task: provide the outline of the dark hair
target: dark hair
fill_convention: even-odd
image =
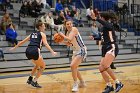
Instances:
[[[66,27],[66,23],[69,21],[73,22],[72,21],[72,19],[68,19],[64,21],[65,31],[65,35],[66,35],[68,31]]]
[[[108,20],[112,17],[108,14],[110,13],[102,13],[99,15],[105,19],[106,20]]]
[[[105,12],[106,13],[101,13],[100,16],[104,18],[106,20],[113,19],[117,19],[117,17],[115,13]]]
[[[36,28],[39,29],[39,27],[43,25],[44,23],[40,21],[42,20],[37,20],[39,21],[36,23]]]
[[[8,28],[10,28],[11,24],[15,30],[15,25],[11,23],[8,25]]]

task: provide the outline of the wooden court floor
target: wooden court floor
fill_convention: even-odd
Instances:
[[[8,73],[4,73],[0,74],[0,77],[8,76],[12,76],[10,78],[6,78],[0,79],[0,93],[73,93],[71,92],[72,84],[72,79],[71,75],[70,70],[69,68],[58,69],[50,70],[48,69],[44,71],[47,72],[51,72],[60,71],[59,73],[45,74],[40,77],[39,82],[43,87],[44,88],[38,89],[34,88],[29,85],[26,84],[26,81],[28,77],[29,72],[24,72]],[[136,62],[138,63],[121,64],[117,65],[117,69],[114,71],[121,82],[124,83],[124,87],[123,88],[119,93],[140,93],[140,62]],[[102,91],[104,88],[105,84],[97,68],[97,66],[87,66],[85,67],[81,67],[81,69],[80,69],[84,79],[85,79],[87,86],[84,88],[79,88],[79,91],[74,93],[102,93]],[[15,76],[18,75],[26,75],[22,77]],[[113,81],[112,83],[114,84]]]

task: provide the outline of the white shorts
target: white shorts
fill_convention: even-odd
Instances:
[[[82,48],[81,48],[78,50],[73,51],[73,55],[72,58],[78,55],[81,55],[79,56],[83,57],[83,59],[84,61],[87,55],[87,49],[88,48],[84,47]]]
[[[113,49],[110,50],[106,53],[113,55],[115,58],[115,50],[111,50]]]

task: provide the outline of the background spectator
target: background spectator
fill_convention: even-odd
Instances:
[[[38,17],[40,14],[43,7],[43,4],[42,6],[41,1],[36,0],[32,2],[32,17]]]
[[[5,8],[6,4],[5,6],[6,3],[5,0],[0,0],[0,10],[2,11],[6,11],[6,6]]]
[[[91,27],[91,32],[93,37],[96,38],[100,38],[101,36],[101,34],[100,34],[97,26],[95,22],[94,21]]]
[[[61,11],[65,10],[63,9],[63,5],[61,4],[61,0],[57,0],[59,1],[57,2],[55,7],[55,11],[58,15],[60,12]]]
[[[13,5],[11,4],[11,0],[4,0],[7,8],[9,9],[13,9]]]
[[[92,6],[90,7],[86,10],[86,16],[90,27],[90,21],[93,19],[94,13]]]
[[[21,15],[22,13],[24,18],[26,16],[29,15],[28,12],[29,11],[28,8],[28,2],[26,1],[24,2],[23,3],[21,7],[20,11]]]
[[[47,4],[46,0],[41,0],[42,5],[43,3],[43,8],[50,9],[50,7],[48,3]]]
[[[99,12],[97,8],[95,8],[94,11],[94,13],[96,17],[99,16]]]
[[[47,13],[41,17],[41,21],[47,26]]]
[[[69,10],[72,10],[72,5],[73,7],[72,0],[67,0],[67,8],[68,6]]]
[[[52,12],[49,12],[46,18],[47,25],[52,28],[54,28],[54,20],[52,16]]]
[[[6,31],[6,40],[10,43],[8,44],[12,44],[12,46],[17,45],[18,42],[16,38],[17,38],[17,33],[15,29],[15,26],[13,24],[9,24],[9,25]]]
[[[61,2],[64,8],[65,7],[67,6],[67,0],[61,0]]]
[[[10,18],[9,13],[5,13],[3,17],[2,16],[1,25],[1,30],[2,34],[5,34],[5,32],[7,28],[8,25],[12,23],[11,16]]]
[[[54,24],[59,26],[58,30],[59,31],[63,31],[63,26],[65,19],[64,13],[63,12],[59,14],[62,16],[59,16],[57,14],[54,20]],[[59,30],[60,27],[62,29]]]

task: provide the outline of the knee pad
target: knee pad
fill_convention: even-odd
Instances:
[[[99,66],[100,73],[101,73],[107,70],[109,67],[106,67],[102,65]]]

